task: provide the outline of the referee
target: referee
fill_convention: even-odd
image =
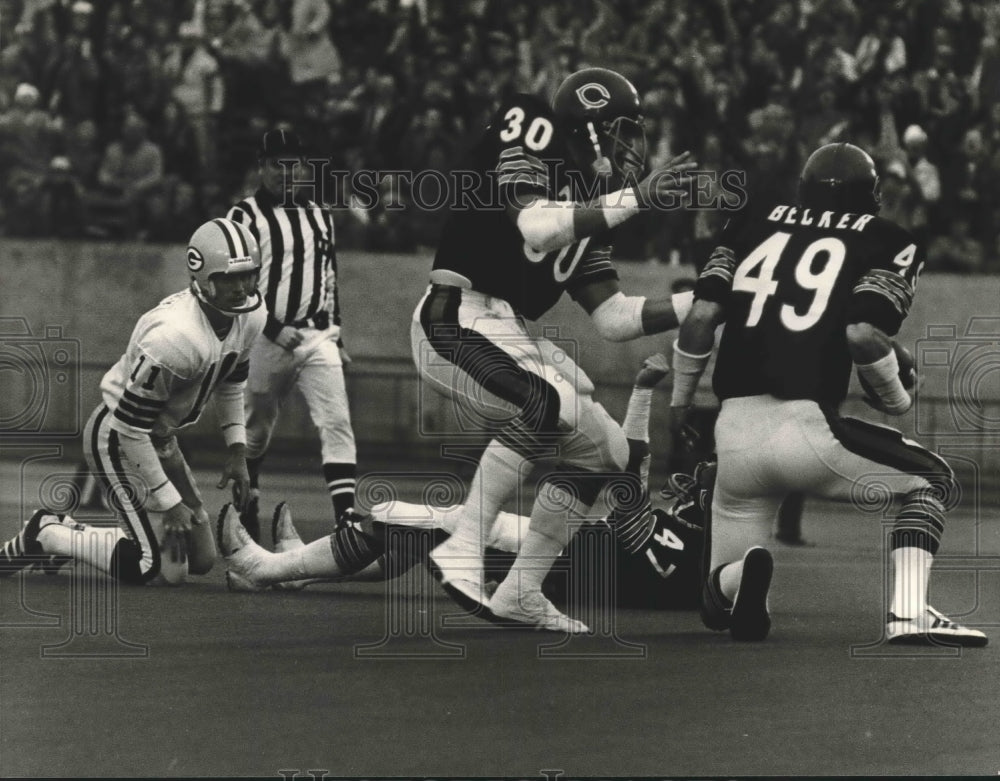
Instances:
[[[262,265],[259,285],[268,313],[266,327],[252,348],[246,400],[247,434],[247,462],[250,475],[250,499],[241,520],[255,540],[259,540],[259,472],[282,403],[296,386],[302,394],[321,439],[323,475],[333,502],[335,522],[340,520],[354,505],[356,452],[344,379],[338,287],[333,224],[330,211],[309,199],[314,193],[314,180],[306,174],[304,145],[294,132],[275,128],[264,135],[258,151],[260,186],[254,195],[238,202],[228,212],[229,219],[248,227],[261,245]]]

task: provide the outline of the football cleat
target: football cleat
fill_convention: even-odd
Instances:
[[[272,538],[275,552],[278,553],[302,547],[304,543],[293,523],[290,509],[286,502],[281,502],[275,507],[272,518]]]
[[[61,522],[62,516],[40,508],[24,524],[21,531],[0,548],[0,577],[7,577],[32,566],[42,564],[50,559],[65,558],[52,556],[47,558],[37,538],[42,528],[48,524]]]
[[[240,519],[241,523],[248,533],[253,541],[259,543],[260,539],[259,506],[259,490],[255,489],[250,489],[250,493],[244,510],[240,515]]]
[[[450,538],[430,551],[428,558],[428,567],[434,577],[453,601],[468,612],[491,621],[493,616],[490,610],[483,581],[483,570],[482,555],[458,550]],[[474,563],[478,557],[478,570]]]
[[[888,613],[886,629],[887,643],[895,645],[947,645],[967,647],[981,647],[987,645],[988,637],[981,631],[963,626],[952,621],[928,605],[923,614],[915,618],[900,618],[892,613]]]
[[[767,605],[767,598],[773,572],[773,559],[771,553],[762,547],[753,547],[745,553],[739,589],[733,603],[730,622],[730,634],[734,640],[745,641],[760,641],[766,638],[772,625]]]
[[[290,508],[286,502],[281,502],[275,507],[272,518],[272,537],[275,553],[280,553],[302,547],[305,545],[293,523]],[[313,579],[286,581],[274,584],[273,589],[280,590],[296,591],[302,589],[309,584],[317,581]]]
[[[734,640],[753,641],[766,639],[771,623],[767,605],[767,597],[773,572],[773,560],[769,551],[760,547],[753,547],[745,553],[739,589],[734,600],[730,602],[722,592],[719,581],[719,573],[724,565],[715,568],[703,587],[700,616],[704,625],[711,630],[718,631],[729,629]]]
[[[724,565],[720,565],[714,569],[704,584],[701,598],[700,615],[703,625],[707,628],[714,631],[722,631],[730,628],[731,620],[732,602],[726,598],[722,592],[719,580],[719,573]]]
[[[587,625],[562,613],[539,591],[532,591],[522,594],[515,593],[505,596],[515,589],[501,589],[496,592],[490,602],[490,609],[499,624],[505,626],[522,626],[528,628],[573,634],[585,634],[590,632]]]
[[[268,585],[255,581],[254,572],[259,565],[263,556],[270,555],[252,540],[249,534],[240,521],[237,511],[231,503],[226,503],[220,512],[217,524],[217,541],[220,552],[225,559],[228,566],[226,577],[227,586],[231,591],[258,592],[266,589]]]

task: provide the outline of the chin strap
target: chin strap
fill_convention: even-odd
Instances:
[[[190,286],[193,293],[200,302],[227,317],[234,317],[254,311],[260,307],[263,303],[263,299],[259,290],[255,289],[248,299],[248,303],[233,309],[223,309],[207,298],[196,280],[192,280]]]

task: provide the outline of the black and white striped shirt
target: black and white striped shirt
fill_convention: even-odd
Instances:
[[[254,195],[239,202],[228,211],[228,218],[247,227],[259,241],[262,257],[260,284],[268,314],[268,321],[263,333],[273,340],[283,325],[302,327],[307,324],[323,329],[331,325],[340,325],[339,296],[336,281],[336,258],[332,217],[329,210],[308,199],[295,206],[284,206],[265,189],[259,188]]]

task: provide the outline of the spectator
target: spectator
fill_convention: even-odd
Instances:
[[[179,43],[171,48],[163,63],[164,74],[173,84],[172,95],[184,109],[193,130],[198,151],[198,160],[202,177],[207,180],[216,177],[218,119],[225,103],[225,92],[224,83],[220,75],[218,62],[207,49],[202,29],[190,22],[184,22],[179,27]]]
[[[301,99],[308,99],[328,85],[339,83],[341,75],[341,59],[330,37],[329,27],[331,12],[327,0],[293,0],[291,23],[288,35],[288,52],[291,82],[299,89]]]
[[[7,234],[19,236],[44,236],[48,224],[44,214],[43,190],[50,163],[62,128],[61,120],[51,117],[39,107],[40,92],[33,84],[23,83],[16,88],[12,106],[0,116],[0,175],[2,179],[2,191],[0,197],[8,226]]]
[[[893,222],[912,232],[914,225],[926,226],[926,214],[921,212],[922,206],[919,196],[915,194],[911,180],[907,175],[906,165],[898,159],[894,159],[882,168],[883,173],[881,178],[882,196],[880,216]]]
[[[94,50],[92,26],[93,6],[84,0],[78,0],[71,5],[70,29],[60,48],[60,56],[53,73],[50,105],[56,108],[66,120],[73,123],[95,117],[98,109],[98,94],[100,79],[99,64]]]
[[[957,155],[953,157],[943,182],[942,215],[942,226],[946,226],[961,217],[968,221],[972,237],[979,241],[988,241],[993,228],[988,222],[990,204],[994,202],[997,195],[996,184],[989,180],[998,174],[991,164],[981,129],[971,128],[965,134]]]
[[[910,125],[903,133],[903,143],[911,180],[920,205],[928,213],[928,223],[935,219],[937,205],[941,197],[941,180],[938,168],[927,157],[928,136],[920,126]],[[916,237],[925,238],[928,224],[915,224],[913,227]]]
[[[147,126],[144,120],[134,113],[128,113],[122,125],[120,141],[112,142],[107,148],[98,173],[99,192],[92,194],[90,202],[96,212],[103,215],[105,226],[117,227],[126,237],[146,238],[149,234],[150,200],[160,197],[163,184],[163,162],[161,148],[147,138]]]
[[[936,271],[968,273],[982,270],[984,263],[984,249],[981,243],[970,234],[970,220],[966,215],[959,213],[950,220],[948,234],[933,238],[928,248],[927,269]]]
[[[97,126],[93,119],[85,119],[79,123],[68,132],[65,141],[65,155],[69,160],[70,168],[78,179],[84,189],[93,188],[97,183],[97,173],[101,164],[102,152],[99,140]]]
[[[41,222],[44,226],[44,235],[62,238],[75,238],[83,235],[84,223],[83,188],[79,178],[73,170],[69,158],[62,156],[52,158],[48,173],[41,186],[40,206]]]

